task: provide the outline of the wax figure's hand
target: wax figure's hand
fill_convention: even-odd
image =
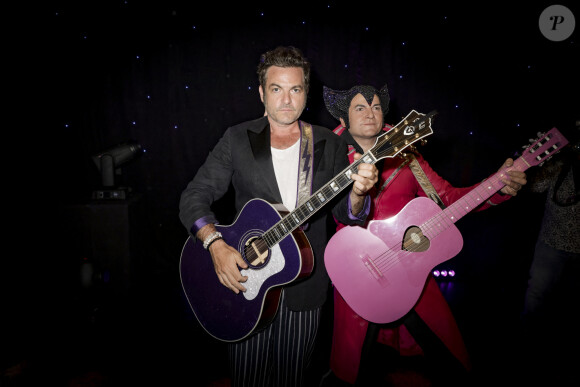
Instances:
[[[350,194],[351,213],[356,216],[364,209],[364,201],[367,193],[374,185],[378,180],[378,170],[374,164],[362,163],[358,165],[358,170],[356,174],[352,174],[351,177],[354,182]],[[356,160],[360,159],[361,154],[355,153],[354,158]]]
[[[219,239],[211,244],[209,248],[212,257],[214,268],[220,282],[225,286],[233,291],[237,294],[241,291],[246,291],[246,288],[241,284],[249,278],[246,276],[242,276],[239,267],[246,269],[248,266],[237,250],[227,244],[223,239]]]
[[[507,176],[501,179],[506,185],[499,192],[512,196],[516,196],[518,191],[527,183],[526,176],[525,172],[514,170],[508,169],[513,166],[515,160],[508,158],[499,170],[507,168]]]
[[[378,180],[378,170],[374,164],[361,163],[358,167],[358,170],[356,174],[352,174],[351,177],[354,181],[352,192],[359,196],[365,196],[368,191],[375,185]],[[355,161],[361,158],[363,156],[359,153],[355,153],[354,157]]]

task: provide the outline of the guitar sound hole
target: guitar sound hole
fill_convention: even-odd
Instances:
[[[263,267],[268,263],[270,256],[270,252],[266,243],[262,238],[258,237],[253,237],[248,240],[245,244],[244,249],[244,258],[251,268],[255,269],[259,269]]]
[[[415,226],[411,226],[405,231],[402,247],[402,249],[407,251],[414,252],[423,252],[429,249],[430,245],[429,239],[423,235],[422,231],[419,227]]]

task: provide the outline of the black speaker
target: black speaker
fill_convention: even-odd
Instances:
[[[139,195],[125,200],[96,200],[83,203],[67,205],[64,209],[64,222],[63,249],[70,264],[76,266],[74,272],[78,272],[77,284],[84,288],[93,288],[98,287],[117,296],[127,296],[133,286],[135,270],[142,256],[145,243],[142,201]]]

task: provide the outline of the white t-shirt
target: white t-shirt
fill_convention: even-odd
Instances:
[[[297,196],[297,188],[300,147],[300,140],[298,140],[290,147],[282,150],[271,147],[271,149],[273,164],[277,182],[284,206],[290,211],[294,210],[296,206]]]

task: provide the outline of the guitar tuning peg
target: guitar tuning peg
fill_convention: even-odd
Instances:
[[[426,139],[422,139],[420,142],[422,146],[426,145],[427,144],[427,140]]]

